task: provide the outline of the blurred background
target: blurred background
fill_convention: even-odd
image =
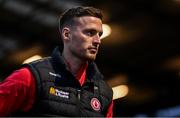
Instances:
[[[114,116],[121,117],[147,117],[180,116],[180,67],[180,17],[180,0],[116,0],[118,1],[108,0],[101,1],[93,0],[12,0],[0,0],[0,81],[4,80],[7,76],[20,67],[21,64],[30,59],[35,58],[41,58],[50,55],[54,47],[58,45],[61,46],[61,40],[58,33],[58,19],[60,14],[67,9],[76,6],[93,6],[102,9],[104,13],[104,30],[108,35],[102,39],[102,44],[96,62],[99,68],[106,78],[105,79],[113,89],[114,93]]]

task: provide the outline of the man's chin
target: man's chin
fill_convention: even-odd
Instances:
[[[96,59],[96,55],[88,55],[87,58],[88,61],[94,61]]]

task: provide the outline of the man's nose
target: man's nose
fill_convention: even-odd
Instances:
[[[97,44],[100,44],[101,42],[100,36],[98,34],[93,37],[93,42]]]

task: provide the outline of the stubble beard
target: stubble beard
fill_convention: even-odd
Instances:
[[[97,53],[93,54],[88,50],[84,51],[77,52],[73,50],[71,51],[73,55],[77,57],[83,61],[94,61],[96,58]]]
[[[94,61],[96,58],[96,54],[91,55],[93,54],[91,54],[87,56],[87,60],[90,61]]]

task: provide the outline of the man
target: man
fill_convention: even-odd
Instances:
[[[25,65],[20,69],[13,73],[0,84],[0,115],[3,116],[19,115],[32,116],[83,116],[102,117],[100,116],[112,117],[113,112],[112,89],[103,81],[103,77],[99,71],[97,67],[93,61],[95,60],[98,49],[101,42],[100,37],[103,33],[102,28],[102,15],[100,10],[92,7],[78,7],[67,10],[63,13],[60,20],[59,30],[63,41],[64,47],[61,55],[59,48],[55,48],[51,56]]]

